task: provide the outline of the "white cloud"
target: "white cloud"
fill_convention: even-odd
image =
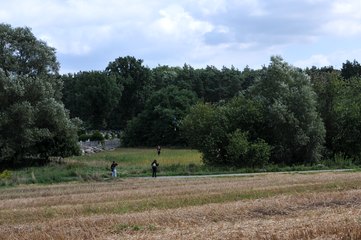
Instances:
[[[219,66],[225,65],[260,66],[268,62],[270,55],[281,55],[286,59],[293,59],[303,66],[307,64],[327,65],[337,63],[340,59],[337,54],[343,56],[342,61],[359,57],[358,52],[353,51],[358,45],[361,34],[361,2],[357,0],[311,0],[299,1],[277,0],[179,0],[175,1],[159,0],[146,1],[142,0],[127,1],[123,0],[25,0],[1,1],[0,22],[10,23],[13,27],[28,26],[32,28],[35,35],[44,40],[51,46],[56,48],[65,69],[82,69],[101,68],[116,57],[130,55],[143,59],[145,64],[181,65],[186,62],[191,65],[204,66],[208,64]],[[298,49],[305,49],[309,57],[305,57],[306,53]]]
[[[191,6],[195,4],[197,5],[197,9],[198,7],[204,15],[211,15],[216,13],[225,12],[226,12],[226,8],[227,2],[226,0],[202,0],[196,1],[192,0],[188,2],[188,5],[192,5]]]
[[[348,60],[352,61],[355,59],[359,61],[360,63],[361,55],[361,48],[355,48],[351,49],[337,49],[326,54],[314,54],[309,57],[308,58],[294,61],[293,65],[299,67],[304,68],[314,66],[319,67],[328,66],[332,66],[337,69],[341,68],[343,63],[345,63],[347,59]]]
[[[230,10],[239,9],[242,13],[246,13],[250,16],[262,16],[268,13],[262,1],[258,0],[197,0],[199,1],[187,0],[188,4],[186,4],[187,8],[191,8],[195,11],[193,7],[195,4],[202,14],[211,16],[214,15],[227,14]]]
[[[361,14],[360,16],[361,8],[361,2],[358,0],[334,0],[331,4],[329,15],[330,15],[328,22],[324,24],[323,29],[326,33],[332,35],[336,35],[344,37],[348,37],[361,34]]]
[[[311,56],[307,59],[295,61],[294,66],[304,68],[314,66],[319,66],[317,67],[325,66],[329,66],[331,65],[331,61],[330,61],[328,56],[320,54],[316,54]]]
[[[332,13],[341,17],[345,17],[350,18],[359,19],[361,18],[360,14],[361,8],[361,2],[358,0],[335,0],[332,5]]]
[[[342,19],[339,20],[331,21],[324,26],[324,31],[332,35],[345,36],[352,36],[356,35],[361,34],[361,22],[357,22],[353,20],[340,20]]]
[[[172,5],[159,11],[160,18],[155,21],[152,25],[151,31],[155,34],[167,35],[171,36],[176,39],[180,39],[189,38],[193,36],[198,36],[210,31],[214,28],[210,23],[203,21],[198,20],[194,18],[180,6]]]
[[[10,19],[10,15],[9,12],[8,12],[4,10],[0,10],[0,19],[3,21],[8,21]]]

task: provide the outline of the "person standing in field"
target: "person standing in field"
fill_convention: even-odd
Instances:
[[[157,152],[158,156],[159,156],[161,152],[161,148],[159,144],[157,147]]]
[[[158,177],[156,176],[157,170],[157,169],[159,165],[157,162],[157,160],[154,160],[151,165],[152,169],[152,177]]]
[[[116,168],[118,164],[117,163],[116,164],[114,160],[113,163],[112,162],[111,167],[112,177],[117,177],[117,172]]]

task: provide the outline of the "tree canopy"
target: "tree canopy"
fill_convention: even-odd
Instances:
[[[361,147],[359,140],[361,132],[360,117],[360,98],[361,66],[356,60],[345,62],[339,71],[330,66],[301,69],[292,66],[279,57],[272,57],[269,65],[256,70],[246,67],[242,70],[235,68],[207,66],[198,70],[185,63],[182,67],[158,66],[152,69],[144,65],[142,60],[131,56],[119,57],[109,63],[103,71],[89,71],[60,76],[55,49],[35,37],[28,27],[13,28],[7,24],[0,24],[0,162],[10,164],[21,163],[27,159],[46,159],[52,155],[67,156],[79,152],[77,128],[82,122],[86,129],[122,130],[122,143],[128,146],[185,145],[201,150],[206,164],[249,167],[262,166],[267,163],[286,164],[315,164],[323,157],[334,158],[340,155],[361,163]]]
[[[289,65],[278,57],[273,57],[269,66],[264,68],[252,86],[245,91],[244,96],[240,95],[224,105],[214,106],[203,104],[196,106],[184,120],[183,125],[186,137],[192,146],[198,149],[203,153],[205,162],[218,165],[224,165],[259,166],[269,161],[276,163],[295,164],[317,162],[321,157],[325,131],[322,121],[317,111],[316,95],[312,88],[309,77],[300,70]]]
[[[29,159],[41,159],[42,161],[50,156],[66,156],[79,153],[79,148],[77,141],[77,127],[78,121],[69,119],[68,113],[65,109],[61,99],[61,80],[56,76],[59,65],[55,57],[55,50],[47,46],[44,42],[37,40],[31,32],[29,28],[11,28],[11,25],[0,24],[0,50],[1,54],[0,69],[0,162],[6,165],[28,164]]]
[[[249,91],[250,96],[260,100],[263,106],[263,112],[265,120],[261,135],[273,148],[271,157],[273,162],[290,164],[295,163],[310,163],[318,161],[321,157],[325,134],[324,124],[317,110],[317,99],[309,78],[302,70],[289,65],[279,57],[272,57],[269,67],[264,67],[259,77]]]
[[[87,129],[106,129],[111,120],[110,118],[111,114],[118,104],[120,100],[122,92],[118,84],[117,84],[115,76],[106,74],[105,72],[93,71],[91,72],[81,72],[73,75],[63,76],[64,82],[64,88],[63,92],[64,94],[64,103],[70,111],[72,117],[78,117],[84,121],[84,124]]]
[[[56,59],[55,48],[50,47],[43,41],[36,39],[36,38],[28,27],[22,27],[12,28],[11,25],[5,24],[0,24],[0,63],[1,69],[5,74],[6,76],[17,75],[21,75],[38,76],[44,74],[57,74],[59,69],[59,64]]]
[[[127,146],[147,146],[166,145],[170,146],[175,145],[186,145],[180,134],[179,124],[181,120],[196,101],[196,97],[194,93],[185,89],[180,89],[175,86],[171,85],[161,89],[153,93],[147,102],[144,110],[129,122],[123,136],[123,143]]]

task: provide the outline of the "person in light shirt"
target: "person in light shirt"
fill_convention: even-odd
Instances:
[[[151,165],[152,169],[152,177],[158,177],[156,176],[157,170],[157,169],[159,165],[157,162],[157,160],[154,160]]]

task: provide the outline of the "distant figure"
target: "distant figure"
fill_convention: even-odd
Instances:
[[[159,156],[161,152],[161,148],[158,144],[157,148],[157,152],[158,156]]]
[[[115,163],[115,162],[114,160],[113,163],[112,162],[111,167],[112,177],[117,177],[117,173],[116,166],[119,164]]]
[[[151,165],[152,169],[152,177],[156,177],[157,169],[157,168],[159,165],[157,162],[157,160],[154,160]]]

